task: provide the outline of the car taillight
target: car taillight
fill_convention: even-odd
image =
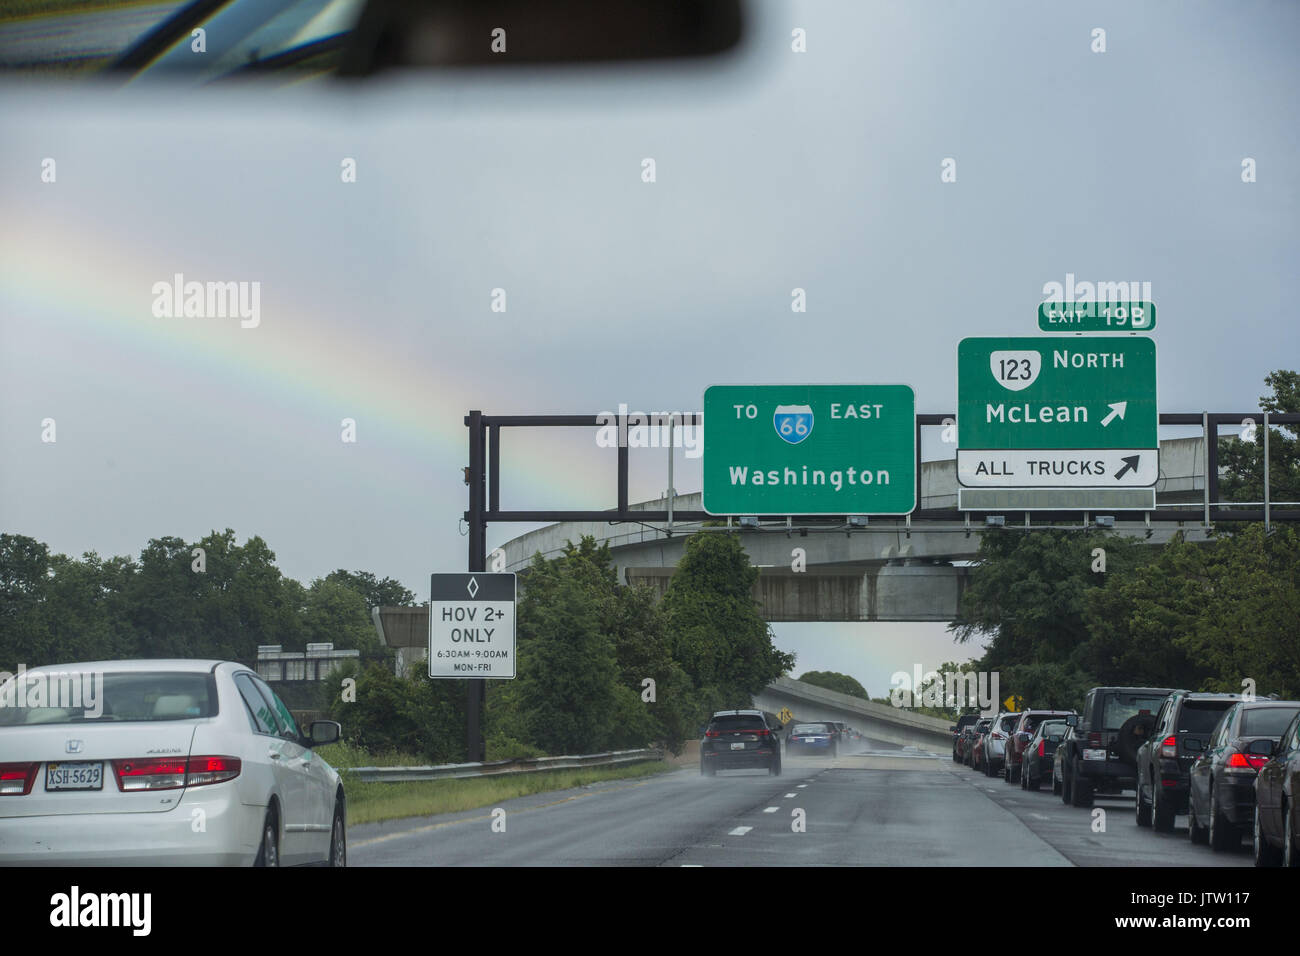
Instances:
[[[720,731],[706,730],[705,736],[709,738],[718,737],[720,736]]]
[[[200,786],[228,781],[238,776],[241,769],[241,759],[227,756],[196,756],[188,758],[163,758],[121,759],[112,761],[120,792],[178,789],[188,786]]]
[[[1175,735],[1170,735],[1161,743],[1160,750],[1162,756],[1169,757],[1175,757],[1177,753],[1177,740]]]
[[[1040,739],[1037,749],[1037,754],[1040,758],[1045,756],[1045,741]]]
[[[24,762],[20,763],[0,763],[0,796],[9,795],[26,795],[30,793],[39,767],[39,762]]]
[[[1238,752],[1232,754],[1226,763],[1227,768],[1234,768],[1259,770],[1268,760],[1269,758],[1263,756],[1243,754]]]
[[[1101,732],[1090,732],[1088,735],[1088,747],[1094,749],[1100,749],[1103,745]]]

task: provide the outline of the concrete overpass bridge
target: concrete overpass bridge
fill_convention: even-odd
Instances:
[[[868,701],[785,677],[776,680],[753,699],[755,708],[778,714],[785,708],[792,712],[792,722],[842,721],[874,740],[906,746],[914,746],[921,750],[947,754],[951,748],[950,721],[914,713],[908,710]]]
[[[985,528],[962,521],[901,518],[871,519],[867,527],[795,526],[791,520],[761,523],[758,528],[741,529],[743,543],[752,563],[762,569],[753,592],[767,621],[953,621]],[[566,543],[588,535],[610,546],[620,582],[649,586],[662,594],[667,588],[690,534],[711,531],[701,522],[658,522],[635,525],[576,520],[551,525],[514,538],[501,546],[502,570],[524,570],[538,551],[545,557],[559,556]],[[1200,437],[1164,441],[1160,447],[1160,479],[1156,487],[1157,507],[1200,505],[1205,495],[1205,443]],[[922,463],[920,509],[955,509],[957,504],[956,462],[950,459]],[[1205,535],[1202,524],[1116,520],[1115,531],[1161,545],[1182,529],[1191,540]],[[701,494],[673,496],[673,513],[702,512]],[[663,498],[630,506],[632,511],[665,512],[669,502]]]

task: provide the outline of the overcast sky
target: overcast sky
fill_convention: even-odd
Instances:
[[[759,4],[745,48],[727,63],[671,69],[430,74],[349,92],[327,86],[232,92],[0,88],[0,529],[36,537],[62,553],[137,554],[151,537],[198,538],[216,528],[265,537],[286,574],[306,582],[341,566],[398,578],[424,600],[430,571],[465,569],[465,413],[592,413],[615,408],[698,411],[710,383],[906,382],[924,413],[954,411],[956,342],[965,335],[1033,334],[1045,282],[1148,281],[1156,304],[1160,410],[1254,411],[1270,369],[1300,366],[1300,333],[1294,313],[1300,168],[1300,6],[1289,2],[1005,3],[820,1]],[[777,625],[778,644],[801,655],[797,669],[845,669],[882,695],[891,672],[968,656],[936,625]],[[614,456],[588,434],[514,438],[506,445],[503,508],[612,507]],[[156,317],[154,287],[180,273],[189,281],[260,282],[257,327],[233,317]],[[634,499],[652,497],[668,486],[662,452],[634,454]],[[678,456],[677,490],[699,490],[698,463]],[[489,548],[527,528],[495,526]],[[807,313],[791,312],[793,288],[806,289]],[[791,51],[792,29],[806,29],[807,53]],[[957,182],[940,182],[944,159],[956,160]],[[1258,182],[1242,183],[1243,159],[1254,159]],[[356,160],[356,183],[340,181],[344,160]],[[341,441],[344,418],[356,420],[356,442]],[[506,290],[506,312],[492,312],[493,289]],[[45,418],[55,419],[57,442],[41,441]],[[56,182],[41,182],[43,160],[55,160]],[[643,159],[655,160],[656,182],[642,182]],[[1092,52],[1094,28],[1105,29],[1105,53]]]

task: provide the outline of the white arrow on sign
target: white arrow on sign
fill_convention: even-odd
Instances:
[[[1125,415],[1127,402],[1123,402],[1109,403],[1109,407],[1112,411],[1102,419],[1101,424],[1104,428],[1116,417],[1123,419]]]

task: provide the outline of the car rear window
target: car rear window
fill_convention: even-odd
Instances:
[[[1211,701],[1202,701],[1188,700],[1184,704],[1178,720],[1177,731],[1199,734],[1208,734],[1213,730],[1226,710],[1237,702],[1233,700]]]
[[[825,734],[830,732],[825,724],[816,723],[814,724],[801,724],[797,725],[793,728],[792,733],[797,735],[812,734]]]
[[[0,691],[0,726],[16,726],[92,722],[140,722],[182,720],[211,717],[217,713],[215,689],[209,674],[188,672],[134,672],[100,673],[87,671],[40,674],[26,673],[23,695],[28,706],[19,706],[17,678],[8,681]],[[39,684],[42,696],[36,699],[33,694]],[[31,706],[39,699],[41,706]]]
[[[714,717],[710,724],[709,729],[714,731],[727,732],[764,729],[765,725],[762,717],[755,715],[729,715],[731,716]]]
[[[1249,708],[1244,715],[1240,732],[1241,736],[1267,736],[1280,738],[1292,719],[1300,709],[1300,706],[1292,708],[1284,707]]]
[[[1020,718],[1020,714],[1011,714],[1001,719],[1000,728],[1005,731],[1011,731]]]
[[[1103,705],[1103,730],[1117,730],[1131,717],[1144,710],[1152,714],[1156,713],[1165,700],[1165,696],[1143,696],[1128,694],[1108,694]]]

